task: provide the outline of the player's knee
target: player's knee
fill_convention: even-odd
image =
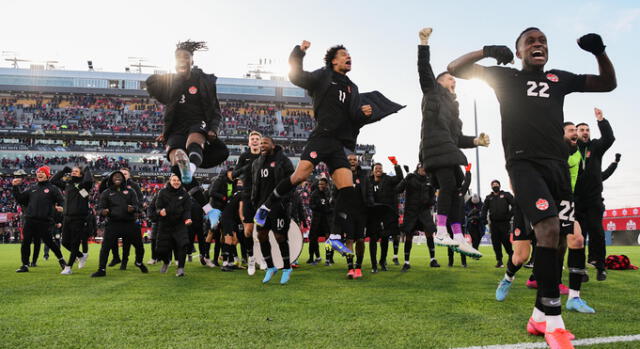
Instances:
[[[569,248],[574,249],[579,249],[584,247],[584,237],[581,235],[569,235],[567,240]]]
[[[559,222],[557,217],[549,217],[537,223],[534,228],[538,246],[543,247],[552,248],[556,249],[558,247],[560,230],[559,226]]]

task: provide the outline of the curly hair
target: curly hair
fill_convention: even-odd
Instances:
[[[183,42],[179,42],[176,46],[176,51],[180,50],[184,50],[189,52],[192,54],[196,51],[204,51],[208,50],[207,43],[203,41],[192,41],[189,39]]]
[[[338,51],[341,50],[347,50],[344,46],[340,44],[341,45],[336,45],[331,47],[327,50],[324,58],[325,64],[327,68],[332,68],[332,61],[335,57],[336,56]]]

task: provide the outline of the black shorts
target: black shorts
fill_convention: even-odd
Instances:
[[[254,223],[255,210],[251,202],[251,200],[244,200],[242,201],[243,205],[243,214],[244,218],[243,223],[252,224]]]
[[[535,235],[532,227],[530,221],[525,217],[524,213],[520,209],[516,203],[512,208],[513,214],[512,232],[514,241],[530,241]]]
[[[173,131],[168,136],[166,145],[167,157],[171,150],[176,149],[181,149],[186,150],[186,143],[189,135],[193,133],[200,133],[206,137],[207,133],[206,123],[204,121],[200,124],[184,125],[177,125]]]
[[[365,238],[365,230],[367,223],[367,216],[365,212],[362,212],[355,214],[351,217],[352,227],[351,231],[348,231],[347,236],[347,240],[359,240]]]
[[[222,234],[224,236],[233,236],[235,232],[238,237],[240,234],[240,229],[239,225],[241,225],[239,221],[238,221],[233,217],[224,217],[224,214],[222,218],[221,216]]]
[[[506,165],[515,195],[515,201],[526,218],[534,225],[544,219],[551,217],[558,217],[560,221],[560,230],[562,234],[573,233],[574,211],[573,195],[572,195],[568,165],[566,161],[550,160],[515,160]]]
[[[291,218],[290,213],[288,209],[288,203],[279,202],[272,207],[268,215],[263,229],[268,230],[272,230],[276,234],[283,235],[287,238],[290,225]]]
[[[428,233],[432,233],[436,232],[436,226],[434,222],[430,211],[426,210],[422,212],[416,212],[409,210],[410,211],[405,210],[403,222],[400,229],[404,234],[411,233],[418,231],[422,231]]]
[[[314,138],[309,139],[302,152],[300,159],[312,162],[316,167],[320,162],[324,162],[328,168],[331,175],[336,170],[340,168],[351,168],[347,159],[347,152],[351,152],[343,146],[342,142],[336,139],[330,138]]]

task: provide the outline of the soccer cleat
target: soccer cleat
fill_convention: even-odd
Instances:
[[[62,258],[61,257],[58,261],[61,268],[64,269],[67,265],[64,259]]]
[[[234,270],[234,268],[230,265],[226,264],[228,265],[224,265],[219,269],[223,272],[233,272]]]
[[[63,275],[71,275],[72,273],[71,267],[67,266],[66,266],[60,274]]]
[[[268,266],[263,260],[259,262],[259,266],[260,270],[265,270],[269,267]]]
[[[382,261],[378,264],[380,265],[380,270],[383,271],[388,271],[387,265],[386,261]]]
[[[316,261],[315,260],[311,258],[307,260],[306,263],[307,264],[312,264]]]
[[[106,275],[106,271],[103,269],[99,269],[90,276],[92,277],[105,277]]]
[[[371,271],[372,274],[378,273],[378,269],[377,267],[373,267]]]
[[[86,253],[82,256],[84,257],[79,258],[78,265],[78,269],[81,269],[85,267],[89,255]]]
[[[504,264],[500,261],[498,261],[495,266],[495,268],[503,268],[504,266]]]
[[[29,271],[29,269],[27,265],[24,265],[22,266],[15,271],[18,273],[30,272]]]
[[[466,240],[462,234],[456,234],[454,239],[458,244],[458,246],[454,247],[453,250],[471,258],[478,259],[484,256],[480,252],[471,246]]]
[[[527,280],[526,285],[527,288],[536,289],[538,288],[537,281],[538,280]]]
[[[184,269],[185,268],[178,268],[176,271],[176,277],[183,277],[185,276]]]
[[[584,283],[590,282],[589,281],[589,276],[586,272],[585,274],[583,274],[581,282]]]
[[[139,268],[142,273],[148,273],[148,270],[146,266],[142,263],[137,263],[136,261],[135,266]]]
[[[568,295],[569,293],[569,289],[566,285],[562,284],[559,285],[559,290],[561,295]]]
[[[28,266],[33,267],[37,267],[37,263],[35,261],[33,262]]]
[[[213,230],[217,229],[220,219],[222,212],[218,209],[213,208],[206,215],[208,222],[209,220],[210,228]]]
[[[392,260],[392,262],[395,264],[393,265],[398,265],[400,264],[398,258],[396,257],[395,256]]]
[[[534,321],[532,317],[528,319],[527,328],[527,332],[532,335],[539,336],[544,336],[544,335],[546,331],[546,323],[545,321],[539,322]]]
[[[190,262],[194,261],[193,260],[193,258],[191,254],[190,253],[187,257],[187,261]]]
[[[437,268],[441,267],[437,261],[436,259],[432,259],[430,263],[430,267],[435,268]]]
[[[551,349],[573,349],[574,347],[571,342],[573,335],[569,331],[565,329],[557,328],[552,332],[548,332],[544,334],[545,340]]]
[[[567,310],[571,310],[576,311],[582,313],[595,313],[595,310],[589,306],[587,304],[584,300],[578,297],[574,297],[576,298],[572,298],[567,301],[566,306]]]
[[[401,271],[402,272],[406,272],[411,268],[410,265],[411,264],[405,263],[402,268]]]
[[[151,259],[146,263],[149,265],[153,265],[157,264],[158,261],[155,259]]]
[[[458,246],[459,243],[451,238],[446,231],[446,228],[442,227],[438,227],[438,231],[434,236],[434,241],[436,245],[448,247],[453,247]]]
[[[118,269],[123,270],[127,270],[127,266],[128,262],[127,261],[123,261],[120,265],[120,268]]]
[[[354,279],[362,278],[363,276],[362,271],[359,267],[358,269],[355,269],[354,275]]]
[[[182,183],[186,184],[190,184],[192,180],[191,164],[187,155],[185,151],[181,149],[178,149],[175,154],[176,165],[178,166],[181,177]]]
[[[163,263],[163,264],[160,269],[160,273],[166,273],[168,271],[170,264],[168,263]]]
[[[330,266],[331,264],[332,263],[328,260],[325,260],[324,266],[325,265],[326,266]]]
[[[512,285],[512,282],[507,280],[503,278],[500,282],[496,290],[495,296],[497,301],[504,301],[506,298]]]
[[[333,250],[339,253],[343,256],[353,255],[353,251],[350,250],[341,240],[337,239],[333,239],[330,237],[327,241],[326,239],[325,245],[327,245]]]
[[[210,259],[206,258],[204,258],[204,263],[205,261],[204,265],[210,268],[215,268],[216,266]]]
[[[250,256],[248,262],[247,271],[248,275],[252,276],[254,275],[256,271],[255,262],[255,258],[252,256]]]
[[[262,283],[268,283],[272,278],[278,271],[279,270],[275,267],[271,267],[266,269],[265,277],[263,278]]]
[[[349,270],[347,274],[347,278],[350,279],[354,279],[355,274],[355,270],[353,269],[349,269]]]
[[[49,257],[48,253],[47,255],[46,253],[43,257],[45,261],[48,261]]]
[[[270,211],[271,210],[264,205],[261,205],[257,210],[255,215],[254,218],[254,222],[257,226],[262,227],[266,224],[266,220]]]
[[[597,281],[605,281],[607,277],[607,274],[605,270],[603,269],[598,269],[597,272]]]
[[[114,259],[107,265],[110,267],[112,267],[116,265],[121,263],[121,260],[119,259]]]
[[[292,272],[292,269],[290,268],[288,269],[282,269],[282,273],[281,277],[280,284],[283,285],[287,284],[290,279],[290,276]]]

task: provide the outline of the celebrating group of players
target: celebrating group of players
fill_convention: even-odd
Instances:
[[[532,26],[516,36],[516,55],[522,62],[522,70],[499,66],[513,61],[514,53],[506,46],[486,46],[452,61],[445,72],[435,75],[430,63],[430,27],[419,31],[418,62],[419,81],[423,93],[420,165],[403,180],[402,169],[393,158],[396,177],[385,176],[381,164],[375,164],[371,175],[359,167],[354,147],[361,128],[404,108],[377,92],[361,93],[347,75],[351,68],[351,56],[343,45],[331,47],[325,55],[323,68],[310,72],[303,70],[303,59],[311,44],[306,40],[294,48],[289,57],[291,82],[307,90],[312,98],[316,125],[295,168],[272,138],[250,135],[250,151],[242,155],[234,171],[211,185],[208,197],[193,175],[195,168],[217,166],[228,157],[228,151],[215,132],[222,121],[215,86],[216,78],[193,66],[193,52],[206,47],[203,42],[181,42],[176,49],[177,74],[152,75],[147,81],[149,94],[165,105],[164,130],[157,140],[166,142],[173,175],[153,203],[152,213],[157,214],[155,254],[164,264],[161,270],[166,272],[173,252],[179,264],[177,275],[184,275],[185,246],[189,245],[189,228],[205,217],[213,231],[220,231],[226,263],[232,261],[235,241],[244,240],[249,257],[249,274],[254,273],[256,260],[252,254],[254,225],[266,269],[264,284],[281,270],[281,284],[287,284],[292,272],[288,235],[294,189],[309,177],[321,161],[328,167],[335,191],[332,200],[326,195],[327,180],[320,180],[311,200],[314,215],[310,236],[310,263],[319,258],[318,237],[329,232],[329,239],[346,239],[346,253],[349,279],[362,278],[365,230],[369,236],[372,271],[385,270],[389,236],[398,237],[397,191],[406,191],[406,205],[402,230],[406,234],[404,271],[408,269],[412,234],[421,229],[437,244],[474,259],[482,257],[475,244],[468,243],[463,234],[463,198],[470,184],[470,165],[460,149],[490,145],[489,137],[483,133],[476,136],[464,136],[455,92],[456,78],[485,80],[495,90],[500,106],[503,146],[516,209],[514,235],[518,242],[495,296],[504,301],[516,271],[528,259],[528,240],[535,235],[536,244],[534,269],[537,291],[533,313],[527,324],[528,333],[543,336],[551,348],[572,348],[573,335],[565,327],[561,316],[560,279],[564,246],[568,245],[571,297],[568,308],[586,312],[590,309],[578,295],[585,271],[584,241],[580,227],[594,234],[602,208],[602,180],[593,188],[581,188],[579,176],[600,176],[593,168],[600,166],[602,153],[612,144],[579,143],[573,124],[565,124],[563,109],[564,97],[571,92],[608,92],[616,87],[615,73],[599,34],[588,34],[577,40],[580,47],[596,56],[600,75],[578,75],[559,70],[544,70],[549,54],[545,33]],[[45,238],[67,274],[76,258],[86,258],[78,249],[82,236],[81,217],[88,208],[88,195],[81,169],[74,168],[64,187],[64,201],[59,189],[49,182],[46,168],[37,171],[38,183],[24,190],[16,179],[14,192],[20,204],[25,205],[24,239],[47,229],[54,209],[65,215],[63,244],[72,252],[67,266],[59,250]],[[108,221],[100,255],[100,268],[91,276],[104,276],[108,253],[119,236],[136,247],[136,266],[146,273],[142,260],[144,251],[135,219],[141,202],[121,172],[114,172],[103,184],[97,212]],[[268,232],[274,233],[280,256],[273,256]],[[487,67],[475,63],[485,58],[496,58],[498,66]],[[600,278],[605,278],[603,256],[595,256]],[[19,271],[27,271],[29,247],[23,244],[23,265]],[[430,213],[436,188],[438,192],[435,225]],[[601,130],[611,130],[600,114],[597,120]],[[578,217],[581,224],[574,224],[574,185]],[[381,259],[377,258],[377,239],[381,238]],[[275,267],[275,257],[282,258],[283,268]],[[198,241],[211,240],[198,231]],[[596,193],[599,207],[587,193]],[[242,222],[243,234],[235,223]]]

